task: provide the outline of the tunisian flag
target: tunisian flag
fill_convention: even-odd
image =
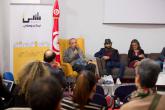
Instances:
[[[59,44],[58,40],[59,32],[59,20],[60,12],[58,2],[58,0],[56,0],[54,4],[53,13],[53,19],[54,21],[52,33],[52,49],[56,54],[56,61],[59,62],[60,62],[60,55]]]

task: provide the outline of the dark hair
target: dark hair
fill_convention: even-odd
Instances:
[[[85,69],[94,73],[96,72],[96,65],[92,63],[89,63],[86,67]]]
[[[62,99],[62,89],[59,83],[55,78],[51,77],[45,77],[40,79],[35,82],[34,83],[29,89],[29,99],[28,97],[29,104],[32,109],[33,110],[56,110],[59,104],[60,104],[60,100]]]
[[[112,44],[111,39],[105,39],[104,45],[108,44]]]
[[[140,84],[142,87],[151,88],[155,86],[158,76],[161,70],[159,64],[152,60],[147,58],[147,59],[142,60],[138,67],[137,66],[137,71],[136,73],[140,75]]]
[[[46,52],[45,50],[44,57],[44,61],[48,63],[52,62],[55,58],[56,56],[56,55],[53,51],[49,50],[47,50]]]
[[[94,86],[96,85],[96,79],[94,73],[90,72],[92,71],[82,70],[84,71],[81,71],[79,76],[78,77],[76,81],[76,83],[75,87],[73,91],[73,100],[74,102],[79,104],[81,110],[82,108],[83,110],[84,105],[86,105],[89,99],[89,98]]]
[[[129,50],[133,50],[132,45],[132,43],[136,43],[138,46],[138,50],[142,49],[141,48],[139,41],[137,39],[133,39],[131,42]]]

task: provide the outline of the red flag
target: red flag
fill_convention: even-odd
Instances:
[[[60,62],[60,55],[59,44],[58,40],[59,32],[59,22],[58,24],[59,20],[60,12],[58,2],[58,0],[56,0],[54,4],[53,13],[53,18],[54,22],[52,34],[52,49],[56,54],[56,61],[59,62]]]

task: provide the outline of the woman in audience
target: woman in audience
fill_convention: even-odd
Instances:
[[[101,106],[93,103],[91,103],[91,100],[96,91],[96,79],[94,73],[91,72],[86,70],[84,70],[80,72],[80,74],[77,79],[75,86],[73,90],[73,96],[70,98],[65,98],[63,99],[61,104],[62,108],[62,110],[64,109],[71,110],[75,110],[79,109],[81,110],[85,109],[92,110],[100,110],[105,108]]]
[[[159,73],[160,73],[160,67],[158,63],[150,59],[145,59],[143,60],[142,60],[138,66],[137,65],[136,72],[135,82],[137,89],[137,91],[136,91],[131,94],[130,100],[131,101],[126,104],[122,106],[120,110],[165,110],[164,102],[165,100],[165,96],[161,96],[161,95],[156,93],[155,88],[155,87]]]
[[[15,89],[14,88],[13,95],[14,95],[12,103],[11,102],[10,106],[19,107],[28,107],[27,99],[29,94],[28,89],[29,89],[29,85],[30,87],[36,80],[46,76],[49,76],[50,74],[47,68],[42,62],[38,61],[33,61],[35,62],[28,63],[19,73],[20,76],[18,80],[18,84]]]
[[[138,65],[139,61],[140,61],[145,58],[143,48],[142,50],[139,42],[139,41],[135,39],[134,38],[131,42],[130,47],[128,54],[129,62],[129,67],[134,68]]]

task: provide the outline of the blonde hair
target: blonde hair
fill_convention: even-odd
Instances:
[[[24,94],[25,94],[25,99],[27,99],[29,92],[28,94],[28,90],[31,84],[33,84],[34,80],[35,82],[36,80],[46,76],[49,76],[50,74],[48,69],[42,62],[38,61],[35,61],[31,62],[26,65],[25,66],[19,73],[20,75],[18,80],[18,84],[20,88],[19,95]]]

